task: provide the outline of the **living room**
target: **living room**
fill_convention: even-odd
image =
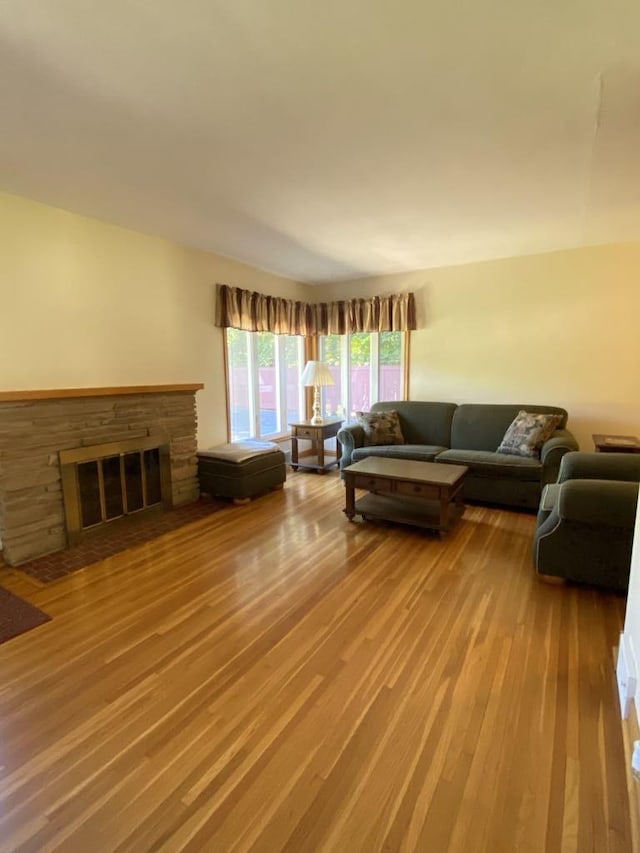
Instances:
[[[198,25],[182,21],[182,46],[171,38],[172,14],[128,11],[141,51],[126,38],[123,11],[95,10],[95,22],[75,3],[70,21],[42,8],[30,21],[11,3],[2,75],[14,85],[5,95],[0,204],[2,392],[203,383],[196,395],[199,449],[229,441],[224,330],[214,324],[217,283],[310,303],[413,292],[418,313],[407,358],[408,400],[540,404],[564,407],[581,450],[593,451],[593,433],[637,435],[640,413],[637,385],[640,245],[635,157],[640,135],[631,61],[634,49],[631,5],[591,14],[580,43],[589,62],[574,57],[558,90],[532,88],[534,48],[546,44],[556,73],[573,25],[531,16],[532,45],[521,32],[517,43],[530,63],[519,82],[532,97],[517,108],[476,51],[470,50],[460,81],[429,40],[442,66],[442,92],[425,82],[424,11],[409,3],[407,20],[382,9],[316,10],[318,31],[301,10],[239,12],[197,9],[223,58],[205,72]],[[213,513],[211,517],[42,587],[15,568],[0,567],[0,583],[48,613],[52,621],[0,646],[7,748],[1,763],[6,810],[0,824],[10,849],[199,849],[632,850],[626,776],[630,763],[622,738],[613,653],[625,614],[625,598],[595,589],[539,584],[530,558],[536,514],[471,503],[451,537],[345,519],[341,477],[289,471],[284,489]],[[457,147],[481,119],[477,90],[461,100],[476,61],[496,86],[493,138],[482,124],[467,148]],[[462,25],[439,8],[436,23],[468,48],[473,42],[475,16]],[[264,77],[251,110],[225,114],[234,85],[240,104],[262,68]],[[164,103],[157,92],[170,81],[158,44],[183,68]],[[214,68],[226,83],[216,95],[192,82]],[[378,92],[396,130],[377,117],[374,80],[394,83]],[[396,113],[392,92],[415,77],[418,84]],[[292,68],[306,68],[311,110],[300,112],[304,90]],[[211,124],[200,125],[205,92],[216,98]],[[592,66],[603,73],[599,86],[577,74]],[[251,131],[268,110],[261,147]],[[202,159],[202,147],[212,146],[221,169]],[[231,61],[232,32],[247,60]],[[393,44],[393,62],[379,56],[386,38]],[[331,48],[338,16],[345,43]],[[421,99],[430,105],[421,124],[414,112]],[[425,149],[434,165],[422,172],[418,155]],[[490,23],[481,26],[514,59]]]

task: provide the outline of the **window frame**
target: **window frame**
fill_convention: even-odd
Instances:
[[[234,437],[233,429],[231,368],[228,329],[224,328],[224,348],[227,436],[229,441],[255,440],[274,441],[285,439],[290,436],[291,432],[288,426],[287,393],[287,362],[285,348],[288,339],[297,339],[298,353],[298,385],[297,404],[301,419],[305,417],[306,403],[305,389],[299,382],[305,362],[307,349],[306,339],[301,336],[280,335],[242,330],[235,330],[247,336],[247,379],[250,435],[243,437]],[[261,428],[260,388],[257,340],[258,334],[272,334],[274,339],[274,372],[277,432],[263,434]]]
[[[229,354],[229,329],[225,327],[223,336],[227,433],[228,441],[253,440],[285,440],[291,436],[287,411],[287,375],[285,345],[288,339],[297,339],[298,349],[298,385],[297,403],[301,421],[310,419],[313,393],[302,385],[299,380],[307,360],[320,358],[322,354],[322,339],[328,336],[309,337],[272,334],[275,341],[275,374],[277,409],[279,432],[262,435],[260,427],[260,398],[257,356],[257,332],[238,330],[247,336],[247,357],[249,412],[249,422],[254,433],[246,438],[233,438],[232,415],[231,365]],[[352,334],[363,334],[354,332],[340,335],[340,367],[341,387],[346,390],[346,410],[342,416],[346,422],[351,419],[351,355],[350,340]],[[380,386],[380,332],[367,332],[370,337],[370,404],[378,401]],[[402,378],[401,400],[409,399],[409,371],[410,331],[399,331],[402,338],[400,367]],[[321,406],[324,413],[326,390],[321,388]]]
[[[351,334],[368,334],[370,338],[370,405],[379,401],[380,385],[380,335],[385,332],[355,332],[335,336],[341,338],[340,345],[340,372],[341,388],[345,397],[346,410],[343,416],[346,421],[352,418],[351,383]],[[401,400],[407,400],[409,389],[409,349],[410,331],[397,331],[401,336],[401,351],[400,368],[402,379]],[[323,351],[322,340],[328,336],[322,335],[318,336],[317,347],[318,356],[322,361]],[[326,388],[321,388],[321,408],[325,411],[325,400]]]

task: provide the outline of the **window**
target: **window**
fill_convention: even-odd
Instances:
[[[336,384],[322,389],[322,408],[325,415],[353,417],[356,411],[368,411],[372,403],[382,400],[404,400],[405,378],[405,332],[382,332],[378,333],[357,333],[341,336],[336,335],[324,336],[320,339],[320,358],[328,363]]]
[[[228,328],[226,334],[228,373],[228,398],[231,441],[253,438],[272,438],[288,433],[288,423],[302,419],[304,411],[304,390],[299,382],[304,363],[304,338],[296,336],[275,335],[267,332],[249,332]]]

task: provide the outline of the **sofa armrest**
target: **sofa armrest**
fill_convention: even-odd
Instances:
[[[359,424],[349,424],[342,427],[337,434],[337,439],[341,445],[341,452],[340,469],[347,467],[352,463],[351,457],[354,449],[360,447],[364,446],[364,430]]]
[[[556,430],[552,436],[542,445],[540,456],[543,467],[543,483],[553,483],[557,481],[559,474],[562,460],[565,455],[578,450],[579,445],[572,433],[566,430]]]
[[[553,484],[547,484],[544,488],[541,497],[539,507],[539,512],[550,513],[556,506],[558,499],[558,492],[560,485],[555,483]]]
[[[577,479],[563,482],[559,490],[556,508],[557,514],[561,520],[604,526],[634,529],[638,492],[638,483],[604,480]]]
[[[579,479],[604,480],[614,480],[634,482],[640,481],[640,454],[584,452],[573,452],[566,455],[562,460],[559,475],[559,481]]]

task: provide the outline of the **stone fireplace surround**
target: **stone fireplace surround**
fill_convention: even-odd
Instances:
[[[195,394],[203,384],[167,385],[0,392],[0,535],[5,563],[14,565],[67,547],[67,541],[59,456],[60,451],[117,441],[157,435],[168,436],[170,445],[171,503],[175,507],[198,499],[196,417]]]

